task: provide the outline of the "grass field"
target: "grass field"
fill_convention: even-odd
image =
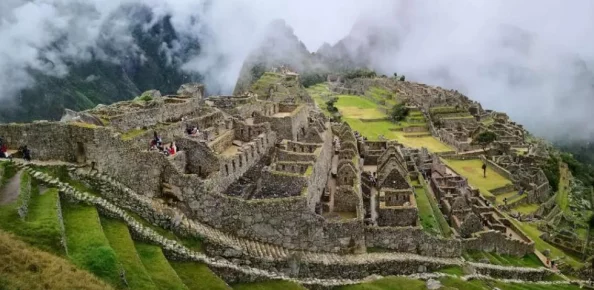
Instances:
[[[103,232],[100,222],[98,213],[95,207],[84,205],[79,205],[63,202],[62,207],[69,256],[73,262],[82,268],[86,269],[113,285],[121,285],[119,274],[120,269],[116,254],[110,246],[108,241]]]
[[[20,240],[16,237],[12,235],[0,230],[0,289],[24,289],[28,290],[63,289],[97,290],[102,289],[112,289],[111,287],[90,273],[79,269],[69,261],[65,259],[37,249]]]
[[[530,214],[536,212],[536,210],[538,210],[539,205],[535,204],[524,204],[513,208],[513,210],[514,210],[522,214]]]
[[[488,190],[501,187],[511,183],[508,179],[500,175],[487,166],[487,178],[483,177],[483,172],[482,168],[483,162],[477,159],[471,160],[442,160],[449,166],[459,174],[467,178],[470,184],[474,187],[479,189],[484,196],[488,197],[493,196]]]
[[[235,290],[275,290],[279,289],[284,290],[307,290],[307,288],[295,283],[287,281],[274,280],[270,281],[251,283],[236,284],[231,286]]]
[[[569,202],[569,172],[568,168],[566,164],[561,161],[559,167],[560,176],[559,185],[559,189],[556,195],[556,202],[557,204],[563,212],[567,212],[569,208],[568,206]]]
[[[157,289],[156,285],[154,284],[137,254],[132,238],[125,223],[117,220],[102,217],[101,222],[105,235],[109,241],[109,243],[116,253],[117,257],[125,271],[126,279],[130,289]]]
[[[187,287],[190,290],[218,290],[231,289],[225,282],[209,269],[206,265],[193,262],[187,262],[169,261],[170,264]]]
[[[540,236],[542,233],[535,225],[527,223],[523,223],[516,220],[508,217],[509,221],[510,220],[519,228],[531,239],[535,242],[536,249],[542,252],[548,249],[551,251],[551,258],[556,259],[562,257],[566,257],[565,261],[574,268],[578,268],[584,265],[579,261],[561,250],[541,239]]]
[[[470,261],[478,262],[483,259],[487,259],[490,263],[495,265],[527,267],[538,268],[543,266],[542,264],[536,255],[532,253],[520,258],[515,256],[507,255],[503,255],[499,254],[480,251],[469,251],[463,254],[464,258]]]
[[[135,245],[136,250],[144,266],[151,277],[152,281],[156,284],[159,289],[184,290],[188,289],[180,278],[168,262],[163,253],[160,247],[153,245],[137,242]]]
[[[435,216],[428,197],[424,189],[422,188],[415,188],[416,198],[417,204],[420,223],[425,231],[433,235],[442,235],[441,229],[439,224]]]

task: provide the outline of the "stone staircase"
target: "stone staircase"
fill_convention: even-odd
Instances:
[[[245,252],[249,256],[271,261],[285,260],[291,256],[291,252],[287,249],[276,245],[258,242],[233,236],[201,223],[189,219],[181,213],[181,223],[190,229],[192,233],[206,240],[211,243],[238,250]],[[90,172],[87,170],[80,168],[71,170],[76,176],[87,176],[109,184],[112,188],[116,188],[131,197],[137,202],[149,205],[153,203],[149,198],[138,194],[129,188],[107,175],[97,171]],[[172,211],[175,209],[163,205],[163,210]]]

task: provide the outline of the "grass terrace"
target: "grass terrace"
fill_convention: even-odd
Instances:
[[[117,220],[101,217],[101,223],[105,235],[109,241],[110,245],[116,253],[117,257],[126,273],[126,281],[131,289],[159,289],[156,287],[137,254],[132,238],[125,223]]]
[[[288,281],[274,280],[270,281],[251,283],[236,284],[231,286],[235,290],[275,290],[279,289],[286,290],[306,290],[308,289],[296,283],[290,282]]]
[[[485,259],[488,260],[490,264],[506,266],[512,266],[525,267],[538,268],[543,266],[543,265],[537,256],[533,253],[527,255],[521,258],[509,255],[505,255],[494,253],[479,251],[468,251],[463,254],[464,259],[471,261],[478,262]]]
[[[459,174],[467,178],[469,182],[473,187],[478,188],[485,197],[495,197],[489,190],[507,185],[511,183],[508,179],[502,176],[487,166],[487,178],[483,177],[483,172],[482,168],[483,162],[478,159],[472,159],[470,160],[443,160],[445,164],[450,167]]]
[[[539,237],[543,234],[542,233],[535,224],[529,223],[520,222],[512,218],[508,217],[508,219],[524,232],[529,238],[535,242],[536,249],[542,252],[548,249],[550,250],[552,259],[557,259],[565,257],[564,261],[574,268],[579,268],[584,265],[578,259],[573,257],[567,253],[543,240]]]
[[[79,205],[63,202],[62,209],[68,247],[68,253],[72,261],[80,267],[86,269],[115,286],[121,286],[120,272],[121,270],[116,254],[110,246],[109,242],[103,232],[100,222],[99,215],[95,207],[84,205]]]
[[[187,290],[183,282],[168,262],[160,247],[153,245],[137,242],[136,241],[135,247],[142,262],[147,271],[150,275],[152,280],[159,289],[183,290]]]
[[[417,204],[419,216],[420,223],[425,231],[433,235],[440,235],[442,234],[440,226],[436,217],[435,216],[428,197],[426,192],[424,188],[415,188],[415,193]]]

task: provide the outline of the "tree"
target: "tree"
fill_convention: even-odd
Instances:
[[[409,109],[402,103],[400,103],[393,106],[390,115],[390,119],[394,122],[399,122],[404,120],[408,114],[409,113]]]
[[[405,81],[405,77],[403,74],[400,78],[400,81]]]
[[[394,78],[397,78],[398,77],[397,73],[393,73]]]
[[[485,153],[487,153],[487,147],[488,147],[497,139],[497,135],[494,132],[490,131],[484,131],[479,134],[472,142],[473,145],[480,145]]]

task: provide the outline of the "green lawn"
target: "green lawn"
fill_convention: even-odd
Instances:
[[[26,220],[22,221],[17,212],[18,206],[18,200],[6,205],[0,207],[0,228],[18,235],[20,239],[45,251],[60,255],[65,252],[61,243],[61,236],[57,210],[58,192],[56,189],[51,189],[44,192],[40,195],[36,182],[31,182],[31,198],[29,204],[29,210]],[[21,176],[21,182],[25,182],[29,175],[24,172]]]
[[[133,241],[126,224],[121,221],[102,217],[101,222],[105,235],[109,241],[110,245],[114,250],[125,271],[125,276],[130,289],[158,289],[151,279],[136,251]]]
[[[423,187],[425,194],[432,209],[437,222],[440,227],[440,231],[444,237],[449,238],[452,233],[451,229],[445,218],[439,208],[437,201],[431,192],[426,182],[423,177],[420,177],[421,183]]]
[[[122,285],[119,275],[120,271],[119,261],[116,254],[110,245],[102,229],[98,213],[95,207],[91,206],[62,202],[62,208],[67,241],[68,253],[72,261],[77,265],[88,270],[113,285],[118,286]]]
[[[496,196],[496,200],[497,204],[503,205],[505,204],[504,199],[507,198],[507,204],[511,204],[515,202],[519,201],[527,197],[527,194],[518,195],[518,191],[512,191],[510,192],[504,193]]]
[[[494,197],[488,190],[504,186],[511,183],[508,179],[500,175],[489,167],[487,167],[487,174],[485,179],[482,168],[483,162],[477,159],[471,160],[443,160],[445,164],[449,166],[461,175],[467,178],[470,184],[474,187],[480,189],[480,192],[486,197]]]
[[[225,282],[209,269],[207,265],[194,262],[186,262],[170,261],[170,264],[187,287],[191,290],[210,290],[231,289]]]
[[[160,247],[153,245],[138,242],[134,245],[143,264],[150,276],[152,280],[157,286],[160,289],[182,289],[186,290],[188,289],[180,278],[168,262]]]
[[[423,188],[415,188],[417,207],[418,209],[419,219],[424,230],[429,233],[433,235],[442,235],[440,227],[434,215],[428,196]]]
[[[535,204],[524,204],[513,208],[513,210],[514,210],[522,214],[530,214],[536,212],[537,209],[538,211],[539,205]]]
[[[490,263],[495,265],[512,266],[529,267],[534,268],[538,268],[543,266],[541,262],[538,258],[534,253],[529,254],[523,257],[517,257],[513,256],[487,252],[479,251],[466,251],[463,256],[468,260],[476,262],[479,262],[483,259],[487,259]]]
[[[460,266],[449,266],[440,269],[436,272],[439,272],[454,275],[458,276],[462,276],[464,275],[463,270]]]
[[[232,285],[233,290],[275,290],[279,289],[286,290],[306,290],[308,289],[296,283],[291,282],[287,281],[276,280],[261,282],[251,283],[245,283]]]
[[[406,278],[400,277],[388,277],[380,279],[370,282],[353,285],[338,287],[335,289],[346,290],[379,290],[383,289],[398,290],[416,290],[414,289],[422,290],[426,290],[426,284],[424,281]]]
[[[566,257],[565,261],[574,268],[578,268],[584,265],[576,259],[561,250],[541,239],[540,236],[542,233],[536,226],[528,223],[523,223],[509,217],[506,217],[510,220],[527,235],[530,239],[534,241],[536,249],[542,252],[548,249],[551,251],[551,258],[556,259],[562,257]]]
[[[564,213],[569,209],[568,203],[569,205],[569,190],[570,192],[569,185],[569,171],[567,165],[560,161],[559,169],[560,171],[559,189],[556,195],[556,203]]]

